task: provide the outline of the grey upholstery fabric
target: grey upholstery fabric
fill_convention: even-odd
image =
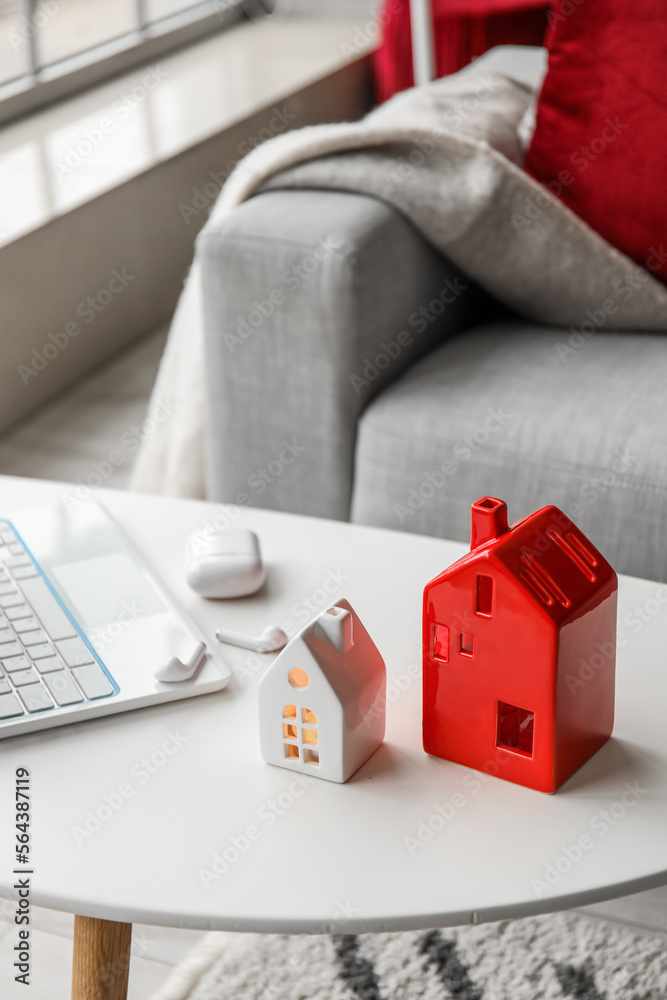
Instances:
[[[267,193],[246,202],[216,228],[204,231],[198,246],[202,268],[207,367],[207,492],[208,498],[346,519],[349,515],[357,419],[364,406],[409,365],[452,332],[475,322],[488,299],[430,246],[400,214],[378,200],[350,193],[300,191]],[[412,313],[434,301],[428,320]]]
[[[667,337],[661,334],[599,333],[587,339],[567,331],[517,322],[481,326],[452,339],[415,365],[368,408],[360,420],[352,519],[358,522],[464,540],[469,539],[469,504],[487,493],[507,500],[512,521],[552,502],[570,514],[619,571],[667,581],[667,396],[664,389],[667,372]]]

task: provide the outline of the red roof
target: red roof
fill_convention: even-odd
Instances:
[[[443,582],[458,572],[463,566],[483,560],[503,566],[523,587],[536,605],[541,608],[558,624],[580,615],[588,603],[597,601],[601,591],[616,583],[616,574],[610,565],[574,523],[555,506],[547,506],[507,527],[507,509],[504,501],[486,497],[472,505],[472,551],[444,571],[433,583]]]

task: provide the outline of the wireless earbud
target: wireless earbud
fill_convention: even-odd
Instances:
[[[219,641],[262,653],[268,653],[280,650],[288,643],[288,638],[285,632],[278,627],[270,625],[266,627],[260,636],[255,638],[219,628],[216,632],[216,636]]]

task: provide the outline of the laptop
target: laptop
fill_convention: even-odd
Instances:
[[[145,559],[102,505],[88,500],[67,510],[63,504],[22,510],[0,518],[0,738],[21,734],[220,690],[227,685],[232,673],[220,655],[211,656],[202,634],[158,580]],[[156,677],[176,658],[194,669],[191,679],[168,683]]]

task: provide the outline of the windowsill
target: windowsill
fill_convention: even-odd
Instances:
[[[7,126],[0,134],[0,322],[0,432],[139,337],[169,320],[192,259],[194,244],[223,183],[237,161],[257,143],[292,128],[358,118],[370,107],[372,41],[355,22],[294,21],[241,24],[141,69]],[[101,310],[87,307],[118,273],[130,276],[122,292]]]
[[[372,39],[363,49],[355,46],[357,23],[304,20],[243,24],[6,127],[0,133],[0,246],[10,243],[250,117],[265,107],[278,104],[303,87],[350,64],[351,49],[359,59],[372,50]]]

